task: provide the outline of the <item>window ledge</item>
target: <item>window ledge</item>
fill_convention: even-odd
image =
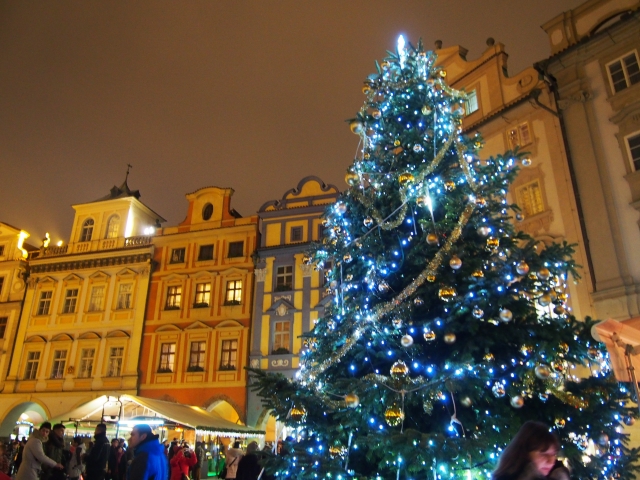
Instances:
[[[516,230],[520,230],[534,237],[538,235],[540,231],[548,232],[553,219],[553,211],[549,209],[545,211],[529,217],[527,217],[520,222],[516,223]]]
[[[167,306],[163,309],[166,311],[178,311],[182,308],[180,307],[171,307]]]

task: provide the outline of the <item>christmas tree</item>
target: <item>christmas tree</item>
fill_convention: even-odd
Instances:
[[[570,244],[544,246],[516,229],[519,208],[507,202],[507,189],[521,167],[531,163],[524,153],[514,152],[480,161],[481,137],[467,138],[462,131],[466,93],[450,88],[433,52],[406,44],[401,36],[396,52],[388,55],[362,87],[367,100],[349,127],[361,138],[357,156],[345,178],[350,187],[325,214],[326,237],[305,260],[321,269],[332,263],[327,287],[333,301],[305,339],[299,371],[294,379],[253,370],[254,388],[279,419],[295,429],[295,439],[284,444],[284,454],[268,459],[266,468],[279,478],[488,479],[503,448],[527,419],[546,421],[557,434],[576,478],[631,478],[638,452],[628,448],[623,426],[636,418],[627,389],[616,382],[606,363],[606,351],[590,336],[591,320],[579,321],[571,316],[567,303],[566,282],[577,275]]]

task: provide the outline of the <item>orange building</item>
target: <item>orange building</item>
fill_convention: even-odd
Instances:
[[[247,374],[244,369],[248,356],[248,344],[253,292],[253,264],[252,255],[257,246],[258,230],[258,216],[243,218],[229,206],[233,190],[229,188],[207,187],[186,195],[189,205],[186,219],[180,225],[159,230],[153,240],[155,246],[154,265],[148,299],[140,362],[141,378],[138,393],[142,396],[200,406],[210,411],[215,411],[228,420],[245,422]]]

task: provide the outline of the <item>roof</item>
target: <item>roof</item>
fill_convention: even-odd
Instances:
[[[131,190],[127,184],[127,180],[128,174],[124,181],[120,187],[113,186],[110,191],[106,196],[100,198],[88,203],[92,203],[110,200],[122,198],[134,197],[138,200],[141,196],[139,190]]]
[[[122,420],[139,415],[140,408],[144,409],[152,416],[156,416],[189,428],[208,432],[212,434],[222,435],[230,433],[235,435],[258,436],[264,435],[265,432],[232,422],[223,418],[214,412],[210,412],[200,407],[131,395],[119,395],[115,393],[111,395],[103,395],[84,404],[67,413],[58,416],[53,420],[63,422],[71,420],[76,421],[90,421],[101,422],[103,413],[113,414],[112,410],[119,411],[119,402],[122,402],[124,414]]]

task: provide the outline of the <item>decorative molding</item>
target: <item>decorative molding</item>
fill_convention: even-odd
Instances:
[[[314,266],[311,264],[300,264],[299,267],[302,272],[304,278],[305,277],[309,277],[311,276],[314,269]]]
[[[267,268],[260,268],[254,270],[255,278],[256,276],[256,281],[260,282],[264,282],[266,278],[267,272]]]
[[[271,362],[271,366],[274,367],[280,367],[280,368],[289,366],[289,359],[287,358],[281,358],[277,359],[272,359]]]
[[[38,278],[34,277],[29,277],[27,281],[28,288],[35,288],[38,282]]]
[[[33,265],[31,268],[31,273],[44,273],[62,271],[69,271],[83,269],[97,268],[140,263],[146,262],[151,259],[151,253],[131,255],[115,257],[92,259],[69,261],[39,265]]]
[[[250,364],[251,367],[254,368],[259,368],[260,364],[260,359],[254,358],[255,359],[251,359]]]
[[[558,107],[562,110],[564,110],[576,103],[584,103],[592,98],[592,93],[582,90],[577,93],[569,96],[558,101]]]

